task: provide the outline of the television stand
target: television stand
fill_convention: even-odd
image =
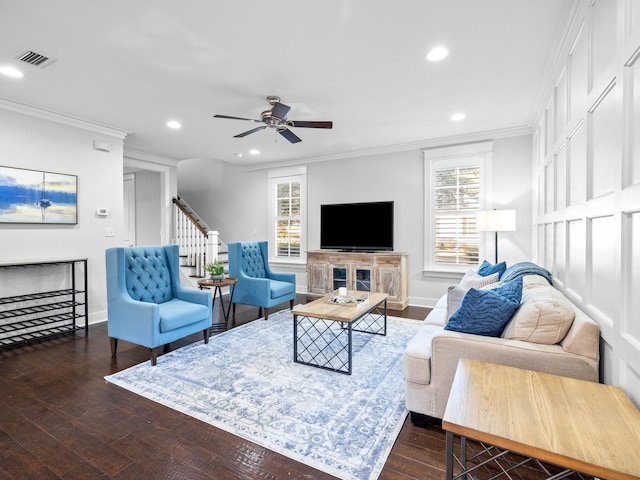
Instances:
[[[345,287],[349,290],[376,292],[388,294],[388,308],[395,310],[402,310],[408,306],[407,253],[386,251],[370,252],[357,251],[351,252],[332,250],[316,250],[307,252],[308,297],[312,298],[318,298],[334,291],[340,287]]]

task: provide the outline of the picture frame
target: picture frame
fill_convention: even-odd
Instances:
[[[67,174],[38,170],[25,169],[0,165],[0,223],[25,224],[48,224],[71,225],[77,224],[77,198],[78,180],[76,175]]]

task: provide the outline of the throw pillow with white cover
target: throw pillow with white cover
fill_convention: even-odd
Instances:
[[[458,286],[465,289],[476,288],[482,288],[491,284],[496,284],[499,280],[499,273],[495,273],[485,276],[479,274],[473,270],[470,270],[465,273]]]

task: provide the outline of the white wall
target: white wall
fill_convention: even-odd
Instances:
[[[424,171],[423,152],[419,149],[329,161],[307,163],[308,219],[308,250],[319,248],[319,206],[324,203],[394,200],[395,204],[395,250],[409,253],[409,295],[411,304],[431,306],[461,276],[429,277],[423,275]],[[267,170],[248,171],[244,168],[210,160],[195,159],[180,162],[178,166],[178,192],[214,230],[219,230],[223,242],[261,240],[267,237]],[[518,212],[518,232],[501,233],[500,256],[510,263],[523,260],[531,260],[531,135],[497,138],[494,143],[493,196],[495,208],[516,208]],[[307,279],[305,268],[287,268],[297,274],[297,287],[300,292],[306,292]]]
[[[161,210],[162,206],[161,191],[161,174],[157,172],[147,171],[138,171],[134,173],[135,181],[136,241],[136,245],[157,245],[161,244]]]
[[[553,272],[555,284],[599,322],[601,329],[601,380],[608,384],[620,386],[629,394],[637,406],[640,402],[640,277],[640,0],[580,0],[564,44],[559,47],[553,78],[538,110],[535,135],[534,198],[535,247],[537,260]]]
[[[106,320],[106,295],[104,253],[106,248],[120,245],[123,219],[122,164],[124,134],[88,125],[86,130],[75,120],[73,126],[7,109],[0,105],[0,149],[2,156],[1,164],[7,166],[78,175],[78,225],[46,225],[0,224],[1,262],[58,258],[88,258],[89,287],[89,318],[91,322]],[[59,271],[42,269],[21,271],[16,278],[14,270],[0,269],[0,286],[1,296],[26,293],[55,282],[61,282]],[[110,144],[111,151],[107,153],[93,149],[93,140],[100,140]],[[97,207],[109,208],[110,214],[106,219],[95,215]],[[114,227],[115,237],[105,237],[105,227]]]

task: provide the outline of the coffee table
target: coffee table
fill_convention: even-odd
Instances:
[[[331,295],[327,295],[309,303],[296,307],[292,311],[294,319],[294,362],[317,367],[345,374],[352,374],[353,341],[352,332],[356,331],[386,336],[387,322],[387,300],[388,294],[384,293],[371,292],[366,303],[355,306],[335,304],[327,302]],[[362,294],[362,292],[347,292],[351,294]]]
[[[577,472],[605,479],[640,479],[640,413],[622,389],[607,385],[467,359],[460,359],[441,425],[446,432],[446,478],[468,478],[470,472],[481,473],[482,463],[499,462],[498,470],[508,471],[515,470],[516,464],[510,464],[511,452],[528,457],[522,463],[532,460],[549,478],[560,479]],[[467,457],[467,438],[478,440],[481,450]],[[460,456],[454,456],[454,434],[460,436]],[[561,467],[559,472],[551,473],[541,462]],[[454,460],[462,471],[454,476]]]

